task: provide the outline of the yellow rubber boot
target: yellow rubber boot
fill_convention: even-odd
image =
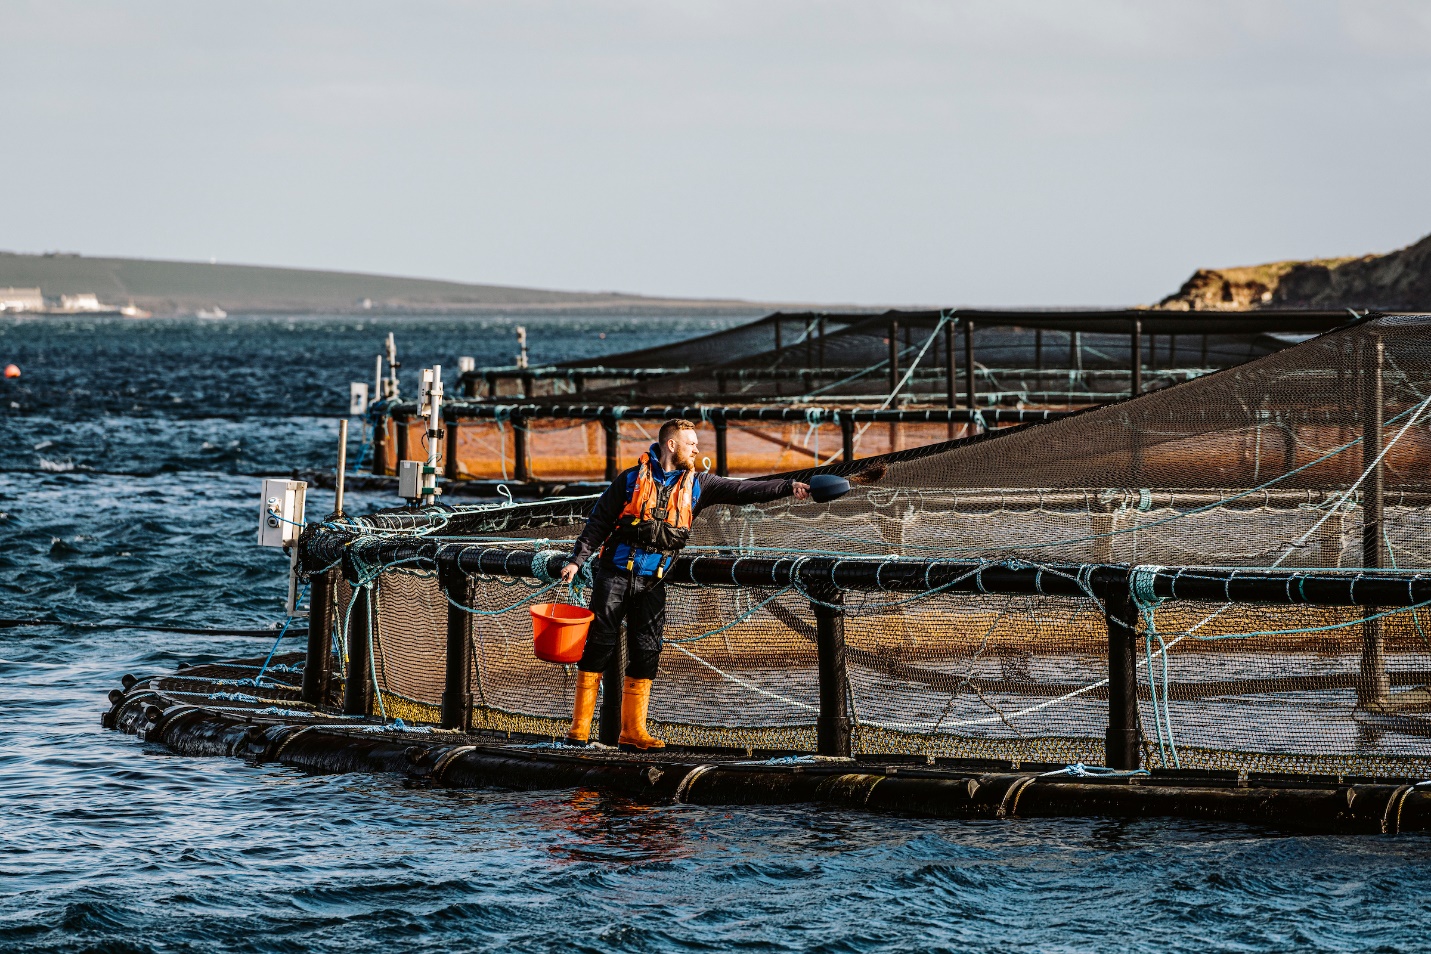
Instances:
[[[580,747],[588,744],[591,725],[594,713],[602,673],[578,671],[572,726],[566,737],[566,744]]]
[[[626,677],[624,681],[622,703],[622,729],[618,740],[620,749],[626,751],[642,751],[664,748],[665,742],[648,734],[646,727],[652,680]]]

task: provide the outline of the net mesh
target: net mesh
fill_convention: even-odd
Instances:
[[[1383,316],[1225,371],[1058,421],[889,455],[884,478],[829,504],[772,503],[707,511],[698,519],[689,553],[967,559],[986,563],[1431,569],[1425,508],[1431,497],[1431,319]],[[1244,770],[1406,775],[1431,773],[1431,608],[1377,609],[1149,601],[1139,604],[1139,715],[1147,764]],[[1107,724],[1108,620],[1091,592],[1082,597],[867,593],[845,593],[849,697],[856,750],[1100,763]],[[812,751],[818,702],[814,612],[809,595],[793,588],[668,585],[667,642],[651,705],[652,722],[674,742]],[[573,671],[532,658],[530,619],[511,580],[475,579],[468,598],[487,615],[473,616],[475,724],[560,735],[569,719]],[[383,691],[433,704],[431,672],[442,672],[445,608],[403,583],[390,586],[380,605]],[[469,518],[508,545],[560,548],[579,530],[580,519],[517,517],[490,511]]]

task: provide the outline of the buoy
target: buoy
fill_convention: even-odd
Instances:
[[[4,377],[8,379],[19,378],[21,374],[20,368],[16,365],[12,363],[6,365],[4,369]]]
[[[594,614],[582,607],[561,603],[537,603],[530,607],[534,636],[534,652],[537,658],[545,661],[562,664],[576,663],[581,658],[590,623],[594,620]]]

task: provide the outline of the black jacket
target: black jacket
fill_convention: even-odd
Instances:
[[[741,505],[765,502],[791,495],[793,482],[789,479],[747,480],[727,478],[708,473],[697,473],[696,479],[700,492],[693,506],[693,516],[697,516],[708,506],[726,504]],[[627,502],[633,475],[638,468],[631,467],[621,473],[603,493],[595,505],[582,532],[575,543],[570,561],[579,567],[606,542]]]

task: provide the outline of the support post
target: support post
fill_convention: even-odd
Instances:
[[[728,425],[723,416],[717,418],[712,421],[715,433],[715,471],[718,476],[727,477],[729,472],[728,461]]]
[[[513,413],[509,419],[513,428],[514,448],[514,476],[516,481],[524,483],[530,481],[530,470],[528,452],[528,437],[524,418],[519,414]]]
[[[620,440],[618,423],[614,415],[609,414],[602,416],[602,425],[604,433],[605,453],[605,480],[614,481],[618,474],[619,445]]]
[[[310,587],[309,628],[301,694],[301,701],[316,706],[326,706],[330,679],[332,643],[333,597],[335,586],[335,569],[313,575]]]
[[[971,411],[976,408],[977,396],[977,388],[974,357],[973,340],[974,323],[967,320],[964,323],[965,364],[967,399],[967,406]]]
[[[945,324],[945,355],[946,397],[947,407],[951,409],[957,406],[957,366],[955,333],[956,329],[956,322],[952,319]]]
[[[616,746],[619,741],[622,713],[622,698],[624,678],[626,641],[624,624],[618,636],[617,645],[602,676],[602,697],[599,720],[598,741],[606,745]]]
[[[890,321],[888,328],[889,354],[889,393],[893,398],[898,387],[900,375],[899,361],[900,349],[898,341],[899,325],[898,321]]]
[[[1042,356],[1043,342],[1043,330],[1040,328],[1035,330],[1035,370],[1041,372],[1043,368],[1043,360]]]
[[[1363,487],[1362,563],[1365,568],[1380,568],[1384,562],[1384,465],[1380,458],[1383,450],[1385,345],[1381,336],[1375,335],[1365,346],[1363,366],[1363,470],[1367,472]],[[1390,694],[1389,675],[1386,668],[1383,621],[1379,619],[1365,619],[1362,624],[1362,653],[1357,698],[1359,708],[1379,708],[1387,702]],[[1380,609],[1368,606],[1365,610],[1367,616],[1375,616]]]
[[[848,699],[848,682],[842,593],[838,589],[817,590],[815,596],[822,602],[812,602],[811,606],[815,616],[819,686],[819,712],[817,720],[817,753],[824,756],[847,757],[851,755],[851,723]]]
[[[818,319],[818,366],[822,371],[825,366],[826,355],[825,340],[827,324],[827,319],[823,316]]]
[[[1125,579],[1103,598],[1108,637],[1108,726],[1105,739],[1105,761],[1108,768],[1133,771],[1141,766],[1141,733],[1139,727],[1137,689],[1137,653],[1136,640],[1138,613]]]
[[[849,412],[840,414],[839,421],[842,443],[842,461],[847,462],[854,460],[854,422],[852,416]]]
[[[444,423],[445,434],[444,447],[444,478],[450,481],[458,479],[459,475],[458,460],[458,443],[459,421],[456,417]]]
[[[372,584],[360,588],[349,615],[349,628],[346,641],[348,652],[343,710],[345,715],[366,716],[370,714],[372,697],[371,666],[369,648],[369,629],[371,614]]]
[[[1136,397],[1142,393],[1142,328],[1140,319],[1133,319],[1130,340],[1130,352],[1131,396]]]
[[[469,683],[469,674],[471,670],[471,642],[469,634],[473,616],[460,608],[469,604],[468,578],[453,561],[439,564],[439,583],[449,599],[447,611],[445,671],[444,689],[441,701],[441,728],[465,731],[471,726],[472,698]]]

